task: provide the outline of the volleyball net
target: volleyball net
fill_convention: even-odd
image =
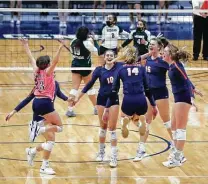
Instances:
[[[1,58],[0,63],[0,71],[31,71],[32,69],[30,63],[22,45],[18,39],[23,37],[28,39],[30,48],[35,58],[36,58],[42,55],[48,55],[52,58],[57,50],[60,39],[66,39],[66,45],[61,54],[60,60],[58,64],[57,70],[61,71],[80,70],[84,70],[84,68],[71,68],[72,56],[70,52],[70,42],[77,36],[75,36],[77,29],[81,26],[87,26],[91,32],[95,33],[95,37],[101,46],[102,40],[102,29],[103,25],[106,21],[106,16],[113,12],[117,18],[117,25],[128,33],[136,29],[137,23],[137,16],[141,16],[147,25],[146,28],[151,34],[151,38],[161,34],[168,39],[174,44],[180,48],[184,47],[193,56],[193,10],[191,6],[183,8],[183,9],[177,5],[170,5],[170,9],[158,9],[153,6],[145,6],[141,9],[126,9],[122,9],[117,6],[117,9],[56,9],[14,8],[0,8],[0,22],[1,26],[0,35],[0,54]],[[194,61],[190,57],[190,61],[187,65],[187,70],[208,70],[208,61],[203,60],[202,56],[200,56],[198,61]],[[94,53],[92,53],[92,70],[102,62],[103,58],[102,56],[98,56]],[[120,34],[118,38],[118,46],[130,37],[128,34]],[[66,25],[60,25],[64,15],[66,18]],[[197,10],[202,13],[207,12],[207,10]],[[18,16],[14,17],[20,13],[20,22],[18,22]],[[133,19],[130,20],[130,16],[133,12]],[[162,14],[161,19],[159,19],[159,14]],[[12,13],[15,13],[13,19],[12,17]],[[132,45],[133,41],[129,44]]]

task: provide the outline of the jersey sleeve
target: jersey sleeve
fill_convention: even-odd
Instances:
[[[145,31],[146,35],[147,33],[147,39],[149,43],[151,39],[151,35],[150,31],[146,30]]]
[[[21,110],[23,108],[35,97],[34,93],[32,93],[22,101],[16,106],[14,110],[18,111],[17,112]]]
[[[56,86],[56,93],[57,97],[58,97],[63,100],[66,101],[68,100],[68,98],[60,89],[59,83],[56,81],[55,80]]]
[[[181,62],[180,67],[176,64],[175,65],[177,69],[177,70],[180,74],[182,79],[186,80],[188,84],[190,93],[193,98],[194,96],[193,89],[195,89],[195,87],[188,77],[188,75],[187,75],[184,67],[182,63]]]
[[[133,33],[136,31],[131,31],[131,32],[128,37],[128,39],[123,42],[121,46],[124,47],[128,45],[130,42],[131,44],[131,42],[133,39]]]
[[[82,93],[87,93],[88,90],[92,88],[92,87],[96,81],[100,76],[101,71],[101,67],[96,67],[96,68],[93,73],[92,76],[91,80],[88,82],[82,90]]]
[[[91,52],[96,53],[94,54],[98,55],[98,50],[90,40],[87,40],[83,42],[84,46]],[[93,40],[93,42],[94,42],[94,41]]]

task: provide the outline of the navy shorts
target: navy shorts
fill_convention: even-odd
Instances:
[[[166,87],[156,88],[152,88],[150,89],[154,99],[156,102],[156,100],[165,99],[169,98],[169,93],[167,87],[165,86]]]
[[[45,115],[54,111],[55,110],[54,107],[52,100],[48,98],[35,98],[33,101],[32,107],[33,109],[34,114],[43,116],[44,115]]]
[[[92,71],[90,70],[73,70],[70,72],[79,74],[83,77],[85,77],[89,75]],[[79,66],[76,62],[72,61],[72,66],[71,64],[72,69],[74,67],[91,67],[91,64],[90,64],[87,66]]]
[[[97,101],[97,105],[106,106],[107,101],[108,99],[108,95],[100,95],[98,92]],[[117,94],[116,99],[115,97],[111,103],[111,106],[115,105],[119,105],[119,98]]]
[[[181,91],[181,92],[173,94],[174,95],[174,99],[175,103],[180,102],[188,103],[188,104],[192,105],[191,100],[191,96],[190,91]]]
[[[125,94],[123,100],[121,109],[123,113],[127,114],[125,115],[131,116],[135,114],[138,115],[144,115],[147,111],[148,105],[147,107],[147,102],[146,98],[144,94],[128,95]]]
[[[99,51],[99,55],[103,55],[107,50],[112,50],[115,54],[116,56],[118,52],[117,48],[111,49],[106,48],[102,46],[100,46]]]
[[[39,122],[40,121],[44,119],[44,118],[40,116],[35,114],[34,112],[33,115],[33,121]]]

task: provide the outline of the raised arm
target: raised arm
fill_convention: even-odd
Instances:
[[[46,71],[47,75],[51,75],[51,73],[53,73],[56,66],[59,60],[61,51],[64,46],[64,42],[61,41],[61,44],[58,49],[56,53],[54,58],[53,59],[51,64],[47,69]]]
[[[32,54],[28,44],[28,39],[22,38],[20,40],[28,56],[33,68],[33,71],[36,71],[37,70],[36,61]]]

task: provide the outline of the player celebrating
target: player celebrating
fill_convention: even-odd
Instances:
[[[100,66],[95,69],[93,73],[91,81],[85,86],[80,94],[77,99],[76,102],[89,90],[90,90],[98,78],[99,78],[100,83],[100,87],[97,98],[97,103],[98,115],[100,123],[99,140],[99,151],[96,160],[100,162],[104,160],[105,154],[105,144],[107,128],[109,128],[109,132],[111,136],[111,156],[110,167],[116,167],[117,165],[117,144],[116,127],[118,118],[119,106],[119,98],[117,94],[115,97],[112,103],[109,108],[109,114],[110,114],[108,122],[104,122],[102,119],[103,114],[109,95],[111,92],[112,84],[114,79],[113,77],[118,68],[122,66],[123,63],[115,62],[115,53],[111,50],[107,50],[104,55],[104,59],[105,63],[104,66]]]
[[[101,30],[100,36],[101,34],[102,38],[102,43],[100,47],[99,54],[99,55],[103,55],[104,54],[106,50],[112,50],[117,54],[118,41],[119,35],[128,35],[129,33],[125,31],[120,27],[117,24],[117,18],[115,14],[110,14],[107,16],[107,20],[106,23]]]
[[[129,38],[123,42],[121,46],[118,48],[123,48],[129,44],[133,39],[133,44],[134,46],[137,50],[139,55],[142,55],[147,53],[148,51],[148,45],[150,40],[150,36],[148,32],[148,35],[145,30],[145,22],[141,20],[139,21],[138,21],[137,25],[137,29],[130,32],[132,33],[129,34]]]
[[[146,95],[150,101],[151,105],[155,108],[155,104],[154,99],[153,99],[148,87],[145,68],[143,67],[139,64],[137,64],[137,56],[136,49],[134,48],[129,48],[125,51],[124,55],[126,56],[125,63],[122,67],[121,66],[115,76],[112,88],[112,92],[108,101],[106,107],[109,107],[117,95],[120,87],[120,79],[122,80],[123,84],[123,90],[124,96],[121,109],[124,116],[126,116],[122,119],[122,123],[121,121],[124,136],[128,131],[127,126],[130,120],[130,118],[135,118],[133,117],[137,116],[137,122],[133,122],[140,128],[140,134],[142,137],[145,133],[146,129],[146,125],[145,114],[147,111],[147,104]],[[137,161],[138,159],[138,155],[139,147],[137,153],[137,154],[134,160]],[[105,110],[104,117],[105,117],[107,112]],[[140,120],[139,124],[138,120]]]
[[[163,58],[170,66],[169,72],[168,73],[170,80],[172,88],[172,92],[174,96],[174,104],[172,112],[172,119],[171,117],[172,124],[173,136],[175,140],[175,145],[176,149],[175,151],[168,161],[164,162],[163,161],[163,165],[169,168],[180,166],[184,161],[183,151],[186,139],[186,128],[188,119],[188,115],[190,108],[192,104],[191,102],[190,83],[182,63],[181,64],[181,60],[185,63],[188,59],[188,54],[186,51],[180,50],[175,46],[171,44],[169,44],[164,50]],[[199,95],[201,93],[199,93],[195,90]]]
[[[91,67],[91,53],[98,53],[98,45],[96,41],[95,40],[93,45],[92,41],[88,38],[89,34],[89,29],[86,27],[82,26],[77,30],[76,37],[75,39],[71,41],[70,48],[73,57],[72,66],[73,67]],[[72,88],[70,91],[70,96],[75,97],[78,95],[78,90],[82,80],[83,80],[86,85],[91,79],[91,70],[72,70]],[[95,116],[97,114],[96,103],[96,99],[95,95],[96,91],[92,89],[88,91],[88,93],[89,97],[94,107],[94,112]],[[75,117],[76,115],[73,110],[73,104],[70,104],[66,113],[67,117]]]
[[[26,149],[28,162],[32,164],[37,150],[39,151],[43,150],[43,158],[42,165],[39,172],[46,174],[55,174],[55,172],[49,165],[49,158],[52,150],[55,143],[55,132],[63,132],[62,122],[59,115],[54,108],[53,102],[55,91],[55,87],[54,70],[59,60],[60,53],[64,45],[63,42],[59,47],[57,52],[52,62],[50,60],[49,56],[40,56],[36,61],[33,57],[28,44],[28,40],[24,39],[20,39],[23,45],[32,65],[35,76],[35,88],[34,92],[35,98],[32,106],[34,114],[41,116],[45,119],[44,125],[43,126],[37,123],[32,132],[34,136],[33,140],[39,135],[45,133],[49,137],[51,137],[46,140],[51,140],[44,143],[38,147],[33,149]]]

